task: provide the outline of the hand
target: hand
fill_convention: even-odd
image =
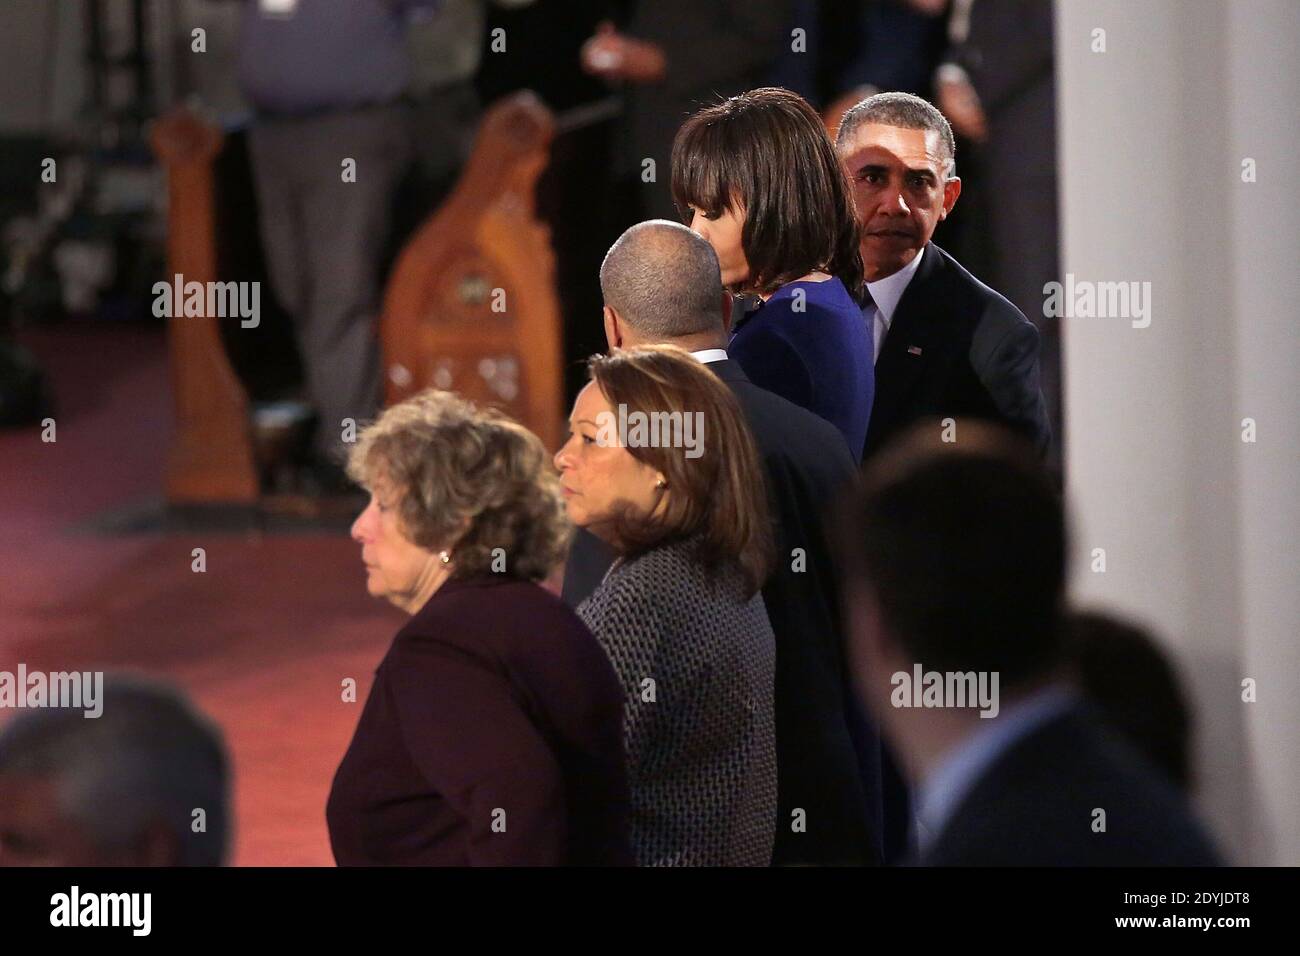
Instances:
[[[933,18],[939,16],[947,11],[949,0],[906,0],[906,4],[918,13],[924,16]]]
[[[654,44],[638,40],[619,33],[612,23],[605,21],[598,26],[597,31],[583,46],[580,53],[581,65],[586,72],[612,80],[625,80],[635,83],[652,83],[662,80],[666,72],[666,57],[662,49]]]
[[[940,76],[936,88],[938,108],[949,120],[955,132],[976,143],[985,141],[988,135],[987,120],[978,96],[968,78],[963,76]]]

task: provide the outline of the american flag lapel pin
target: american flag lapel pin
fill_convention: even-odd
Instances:
[[[914,345],[910,345],[907,350],[908,354],[916,356],[920,356],[922,353],[921,347]]]

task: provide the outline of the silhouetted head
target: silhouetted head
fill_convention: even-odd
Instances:
[[[103,681],[100,717],[87,717],[82,709],[58,708],[25,711],[0,730],[0,863],[11,865],[96,866],[215,866],[223,864],[228,846],[230,785],[228,763],[220,731],[175,689],[136,677],[110,676]]]
[[[1097,611],[1072,612],[1066,624],[1066,644],[1067,672],[1083,693],[1127,742],[1178,785],[1188,790],[1192,783],[1190,751],[1191,721],[1190,707],[1172,663],[1149,632],[1134,623]]]
[[[891,688],[888,676],[920,664],[926,671],[998,673],[1001,692],[1008,697],[1048,680],[1059,667],[1068,535],[1062,501],[1032,450],[1017,437],[993,425],[959,420],[949,430],[938,423],[919,425],[874,458],[837,524],[855,673],[874,710],[887,713]]]

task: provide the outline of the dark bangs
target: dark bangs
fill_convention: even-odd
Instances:
[[[696,113],[685,122],[676,135],[673,146],[671,162],[671,190],[680,217],[688,226],[690,221],[689,207],[694,207],[713,217],[732,207],[733,199],[745,203],[747,197],[755,192],[752,169],[740,159],[744,138],[739,124],[723,122],[713,114],[722,108],[716,105]]]
[[[686,222],[691,204],[712,217],[735,204],[746,209],[741,241],[751,272],[743,290],[768,293],[810,272],[820,270],[840,279],[854,297],[860,293],[863,272],[858,245],[859,233],[851,195],[837,155],[819,115],[800,96],[780,88],[759,88],[698,111],[679,128],[672,152],[672,193]]]

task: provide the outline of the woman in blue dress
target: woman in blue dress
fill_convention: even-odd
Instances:
[[[816,413],[837,427],[856,456],[862,455],[874,391],[872,336],[862,312],[863,272],[858,245],[858,230],[849,187],[820,117],[802,97],[781,88],[760,88],[698,111],[683,124],[675,139],[672,158],[672,191],[687,225],[711,243],[719,259],[723,283],[732,293],[757,295],[760,305],[735,320],[728,352],[754,383]]]

